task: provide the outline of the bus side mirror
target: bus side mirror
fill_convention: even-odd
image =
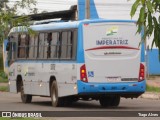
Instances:
[[[10,43],[8,42],[6,46],[6,51],[9,51],[10,49]]]

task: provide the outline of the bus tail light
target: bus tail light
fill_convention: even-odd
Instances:
[[[141,62],[140,66],[139,75],[139,82],[144,80],[145,78],[145,68],[143,64]]]
[[[86,71],[86,69],[85,64],[81,66],[80,69],[80,77],[81,81],[86,82],[88,82]]]

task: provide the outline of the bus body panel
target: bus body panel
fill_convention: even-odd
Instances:
[[[140,65],[141,47],[140,48],[139,44],[141,41],[141,35],[137,34],[136,33],[137,28],[135,23],[123,23],[117,22],[113,23],[108,22],[110,23],[101,23],[93,24],[95,23],[88,24],[84,24],[83,27],[83,33],[84,37],[83,38],[84,44],[85,58],[85,62],[88,80],[88,82],[108,83],[119,82],[124,82],[128,81],[132,82],[134,81],[138,81]]]
[[[75,89],[77,80],[76,76],[77,74],[77,68],[75,63],[62,63],[50,61],[45,61],[47,62],[41,61],[37,61],[39,60],[33,61],[35,60],[31,61],[20,60],[16,62],[11,66],[10,65],[9,73],[12,73],[12,71],[16,71],[15,72],[13,76],[9,76],[10,78],[10,91],[16,93],[17,91],[16,84],[16,80],[18,75],[21,75],[22,79],[23,79],[24,89],[25,94],[39,95],[50,96],[50,91],[49,82],[51,77],[54,76],[55,76],[56,79],[58,84],[59,91],[59,96],[65,96],[70,95],[77,94],[77,90]]]
[[[94,82],[86,83],[79,80],[77,83],[79,87],[78,88],[78,93],[81,94],[87,95],[88,94],[114,94],[112,95],[116,94],[121,95],[129,93],[136,94],[141,94],[145,92],[146,86],[145,87],[146,81],[138,82],[119,82],[115,84],[116,83],[98,83]]]

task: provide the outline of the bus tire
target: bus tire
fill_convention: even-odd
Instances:
[[[120,101],[120,96],[116,96],[112,98],[111,106],[116,107],[119,105]]]
[[[53,81],[51,87],[51,97],[52,105],[53,107],[57,107],[61,106],[61,100],[58,96],[58,89],[57,82],[55,81]]]
[[[32,99],[32,95],[24,94],[24,89],[23,82],[21,82],[21,99],[23,103],[31,103]]]
[[[110,98],[112,97],[101,97],[99,100],[101,106],[103,107],[107,107],[111,106],[112,99]]]

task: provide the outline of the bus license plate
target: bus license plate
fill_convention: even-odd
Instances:
[[[120,82],[121,81],[121,77],[107,77],[107,82]]]

